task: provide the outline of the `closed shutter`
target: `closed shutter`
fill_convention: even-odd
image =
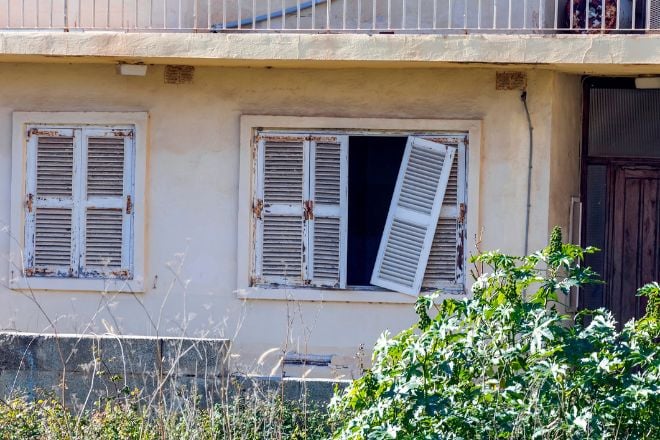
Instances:
[[[26,192],[26,238],[25,275],[30,276],[48,276],[102,278],[114,277],[127,279],[132,277],[132,230],[134,206],[133,188],[134,184],[134,146],[132,129],[60,128],[41,127],[29,128]]]
[[[74,276],[78,273],[75,261],[76,243],[75,239],[74,201],[77,191],[74,182],[77,162],[76,133],[71,129],[53,129],[29,128],[28,133],[26,196],[26,226],[25,273],[29,276]]]
[[[447,186],[456,148],[414,137],[409,137],[392,200],[371,281],[372,284],[411,295],[417,295],[420,289]]]
[[[466,158],[465,137],[457,138],[444,138],[440,141],[456,147],[456,158],[453,162],[436,230],[434,236],[422,286],[431,289],[454,290],[459,293],[463,291],[464,273],[464,257],[466,198]]]
[[[309,220],[310,277],[314,286],[346,288],[347,217],[348,191],[347,183],[348,165],[348,136],[312,136],[310,147],[310,197],[313,207],[313,215]]]
[[[255,282],[291,285],[303,285],[307,272],[304,243],[307,238],[303,201],[308,199],[308,181],[307,177],[309,141],[302,135],[260,135],[258,139],[257,181],[256,196],[253,209],[256,219],[256,247]]]
[[[82,204],[82,250],[82,277],[101,277],[132,278],[132,263],[131,240],[134,209],[133,184],[133,175],[134,138],[132,130],[94,129],[83,129],[83,144],[85,171],[85,192]]]

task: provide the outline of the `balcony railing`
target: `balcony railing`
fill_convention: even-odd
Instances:
[[[0,30],[116,31],[139,32],[294,32],[320,33],[514,33],[595,33],[660,32],[660,0],[196,0],[0,0]]]

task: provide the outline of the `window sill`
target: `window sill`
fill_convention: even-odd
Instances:
[[[142,280],[100,279],[69,279],[40,277],[28,278],[22,277],[10,281],[10,288],[13,290],[52,291],[71,291],[113,293],[140,293],[144,292],[144,284]]]
[[[279,288],[257,287],[249,287],[249,288],[237,290],[235,293],[237,298],[245,300],[269,300],[292,301],[327,302],[366,303],[407,304],[415,304],[417,297],[396,292],[381,290],[341,290],[306,288]],[[464,293],[441,293],[437,300],[442,300],[450,298],[462,298],[467,295]]]

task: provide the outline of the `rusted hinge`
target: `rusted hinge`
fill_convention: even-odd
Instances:
[[[34,195],[30,193],[31,194],[27,194],[27,198],[26,203],[27,211],[31,213],[33,209],[34,197]]]
[[[263,200],[258,199],[254,201],[253,208],[253,213],[256,218],[261,219],[262,219],[262,214],[264,205]]]
[[[313,207],[314,209],[314,203],[312,200],[308,200],[304,202],[304,220],[313,220],[314,218]]]
[[[463,224],[465,220],[466,210],[466,206],[464,203],[460,203],[459,206],[459,213],[458,222],[459,224]]]
[[[126,199],[126,214],[131,214],[133,209],[132,199],[130,195],[128,195]]]

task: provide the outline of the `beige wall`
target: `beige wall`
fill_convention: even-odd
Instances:
[[[557,74],[554,80],[553,89],[554,98],[552,104],[552,150],[549,163],[550,173],[550,200],[549,221],[551,226],[556,225],[562,226],[567,235],[569,230],[571,196],[579,196],[580,188],[580,178],[579,180],[582,107],[582,92],[580,78],[575,76]]]
[[[414,321],[413,308],[408,304],[331,303],[240,300],[235,297],[238,216],[239,150],[239,119],[241,114],[385,118],[482,119],[481,166],[468,172],[480,172],[479,201],[479,222],[484,231],[482,247],[521,254],[523,247],[528,131],[519,91],[495,91],[495,71],[487,69],[457,69],[297,70],[250,68],[197,68],[193,85],[165,85],[162,66],[150,66],[146,77],[121,77],[112,65],[78,65],[0,64],[0,203],[0,223],[8,223],[10,207],[11,117],[13,111],[148,111],[150,115],[150,142],[147,175],[146,293],[140,295],[54,292],[17,293],[0,286],[0,328],[52,332],[49,320],[55,323],[58,331],[69,332],[180,335],[184,329],[188,336],[230,337],[234,343],[236,369],[271,374],[283,350],[336,355],[334,374],[350,374],[360,344],[371,347],[382,330],[398,331]],[[578,79],[545,71],[529,70],[528,97],[535,137],[531,249],[544,245],[551,222],[564,222],[566,192],[551,190],[552,184],[574,189],[577,155],[572,156],[577,121],[568,116],[575,108]],[[10,237],[0,232],[0,256],[7,256]],[[7,264],[0,264],[0,284],[7,285]],[[269,350],[260,367],[256,363],[260,355]],[[476,231],[469,231],[471,253]],[[331,374],[327,369],[312,374]]]

